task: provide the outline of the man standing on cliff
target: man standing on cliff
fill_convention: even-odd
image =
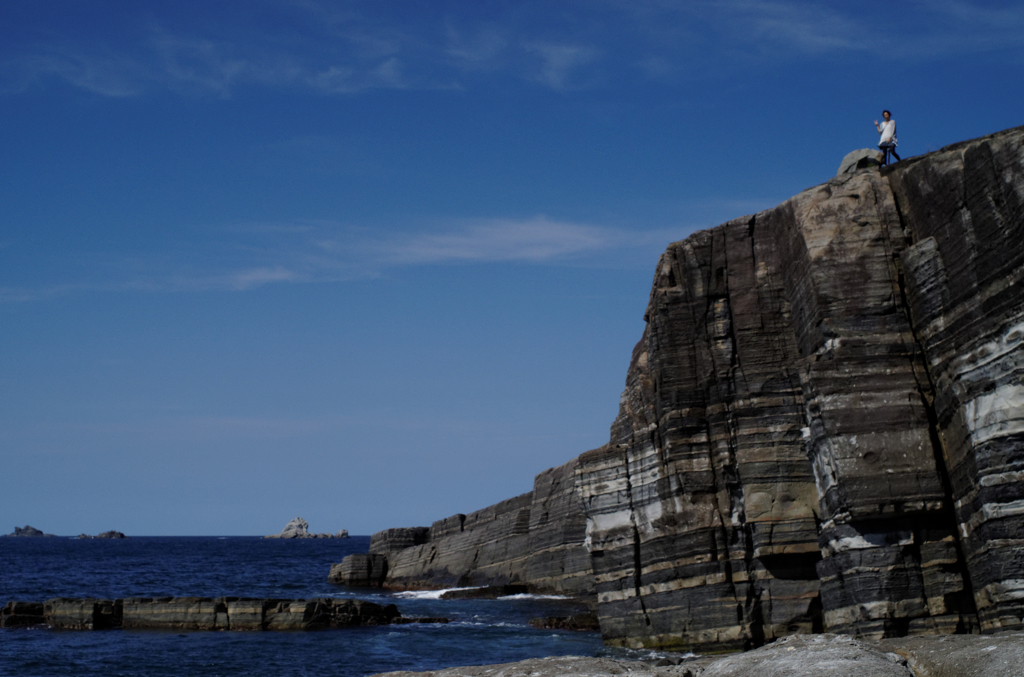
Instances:
[[[873,121],[880,136],[880,141],[878,145],[883,154],[882,163],[883,166],[888,165],[890,152],[897,162],[901,159],[896,152],[897,139],[896,138],[896,125],[895,120],[891,119],[891,112],[885,109],[882,114],[884,123],[880,126],[877,120]]]

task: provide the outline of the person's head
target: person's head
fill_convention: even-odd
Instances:
[[[882,115],[885,120],[889,120],[891,116],[891,112],[888,110],[883,110]]]

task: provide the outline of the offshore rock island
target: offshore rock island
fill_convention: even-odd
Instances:
[[[537,476],[533,491],[470,514],[439,520],[430,527],[391,529],[373,535],[369,554],[350,556],[331,570],[331,581],[396,589],[523,585],[532,591],[567,594],[595,600],[606,644],[716,651],[747,649],[787,635],[830,632],[871,640],[910,635],[987,633],[1024,627],[1024,126],[955,145],[883,168],[869,167],[843,174],[765,211],[704,230],[669,246],[657,265],[643,335],[634,350],[608,444]]]

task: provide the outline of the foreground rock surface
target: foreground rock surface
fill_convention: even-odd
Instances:
[[[675,665],[573,656],[534,659],[508,664],[458,667],[426,672],[400,672],[380,673],[389,677],[607,677],[624,675],[663,677],[1024,677],[1024,635],[1016,634],[993,637],[970,635],[912,638],[880,642],[860,641],[848,636],[826,634],[811,636],[791,636],[750,652],[721,658],[703,657],[683,661]]]
[[[534,491],[479,511],[435,522],[422,542],[420,530],[375,535],[371,553],[384,559],[351,569],[376,572],[388,588],[515,584],[596,594],[602,637],[610,645],[704,651],[749,649],[792,634],[833,632],[871,639],[914,635],[1017,631],[1024,626],[1024,129],[1018,127],[878,169],[852,156],[841,174],[768,210],[731,221],[670,245],[657,264],[642,337],[635,346],[609,443],[539,477]]]
[[[912,637],[882,640],[878,645],[884,650],[891,651],[905,658],[908,666],[916,677],[1024,677],[1024,633],[1004,633],[992,636],[956,635],[936,637]]]

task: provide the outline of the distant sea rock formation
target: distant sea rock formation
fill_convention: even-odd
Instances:
[[[124,539],[128,537],[122,532],[112,530],[101,533],[95,536],[91,536],[87,534],[80,534],[76,539]]]
[[[31,526],[27,525],[23,528],[15,527],[14,532],[13,533],[4,535],[4,537],[57,537],[52,534],[47,534]]]
[[[423,529],[382,531],[351,573],[370,572],[388,588],[521,584],[537,590],[594,591],[606,644],[718,651],[751,648],[791,634],[833,632],[871,639],[911,635],[992,632],[1024,629],[1024,126],[882,167],[855,168],[767,210],[702,231],[669,246],[657,265],[642,337],[634,349],[609,443],[539,477],[533,492]],[[335,580],[345,583],[344,561]]]
[[[347,530],[342,530],[334,535],[324,533],[316,534],[310,533],[308,529],[308,522],[301,517],[297,517],[288,523],[280,533],[266,536],[264,538],[272,539],[315,538],[349,538],[349,534]]]

